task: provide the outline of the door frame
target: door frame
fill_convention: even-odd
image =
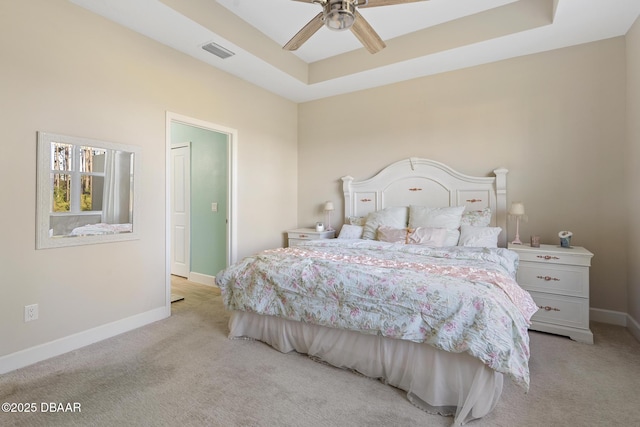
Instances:
[[[178,123],[201,128],[219,133],[226,134],[228,139],[227,161],[228,169],[227,186],[227,209],[226,216],[227,220],[226,265],[228,266],[237,261],[237,160],[238,130],[213,123],[167,111],[166,113],[165,170],[165,246],[166,306],[170,308],[171,302],[171,216],[171,123]]]

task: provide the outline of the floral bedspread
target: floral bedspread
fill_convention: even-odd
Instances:
[[[506,374],[525,389],[529,388],[529,338],[527,329],[531,317],[538,308],[528,293],[517,285],[515,277],[519,257],[515,252],[504,249],[457,247],[430,248],[426,246],[395,244],[376,241],[331,239],[306,242],[299,246],[267,250],[244,259],[219,273],[215,280],[222,291],[224,303],[227,309],[245,311],[330,327],[351,330],[393,338],[425,343],[449,352],[467,352],[495,370]]]

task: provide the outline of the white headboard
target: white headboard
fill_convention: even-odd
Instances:
[[[494,177],[475,177],[464,175],[441,163],[431,160],[419,158],[409,158],[391,164],[369,179],[356,182],[352,176],[342,177],[345,202],[345,223],[353,216],[365,216],[369,213],[391,206],[407,206],[414,205],[434,207],[466,206],[468,210],[480,210],[488,206],[492,211],[491,225],[503,228],[497,244],[501,247],[506,247],[507,237],[506,177],[508,170],[503,168],[493,169]]]

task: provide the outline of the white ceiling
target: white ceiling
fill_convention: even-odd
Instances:
[[[76,4],[117,23],[293,101],[302,102],[515,57],[625,35],[640,13],[640,0],[432,0],[400,5],[361,9],[361,13],[386,43],[388,47],[374,55],[369,54],[349,31],[337,32],[322,28],[296,52],[285,51],[280,47],[321,10],[319,5],[286,0],[69,0]],[[205,51],[200,47],[212,41],[234,52],[234,56],[223,60]]]

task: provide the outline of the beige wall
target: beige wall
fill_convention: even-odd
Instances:
[[[294,104],[106,20],[64,0],[3,1],[0,7],[0,122],[3,159],[0,175],[2,204],[0,220],[3,225],[0,249],[0,366],[3,356],[165,306],[165,113],[169,111],[238,130],[238,253],[240,257],[264,248],[283,245],[282,230],[296,225],[297,187],[297,108]],[[143,161],[140,228],[142,238],[136,241],[35,251],[36,131],[45,131],[142,146]],[[39,303],[40,320],[23,323],[23,306]]]
[[[320,207],[324,200],[334,200],[341,224],[342,197],[340,177],[348,174],[360,179],[369,177],[389,163],[412,156],[434,159],[468,175],[488,175],[496,167],[508,167],[508,201],[523,200],[530,221],[521,224],[520,235],[527,239],[533,233],[540,234],[544,243],[556,243],[558,231],[568,229],[574,232],[573,244],[586,247],[594,253],[592,273],[591,307],[627,312],[626,264],[627,220],[624,165],[626,152],[625,109],[625,39],[621,37],[603,41],[504,61],[302,104],[299,108],[299,224],[308,226],[321,217]],[[511,223],[508,238],[513,239],[514,231]]]
[[[640,324],[640,224],[635,220],[638,212],[640,212],[640,85],[640,19],[638,19],[626,36],[627,72],[627,123],[628,137],[627,174],[629,207],[628,238],[628,255],[627,259],[629,271],[628,288],[628,313],[636,321],[636,330]]]

